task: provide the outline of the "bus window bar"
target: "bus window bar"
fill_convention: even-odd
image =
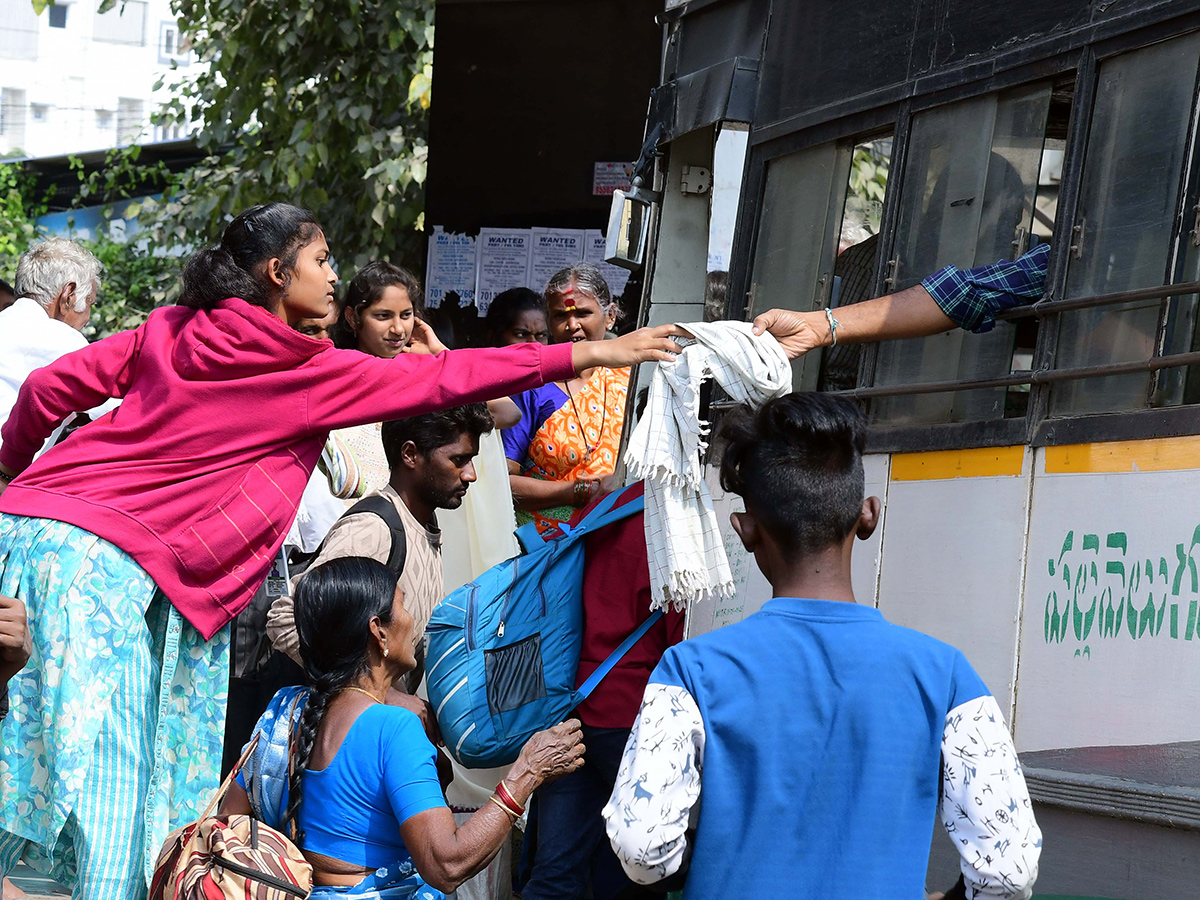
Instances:
[[[1055,300],[1042,300],[1027,306],[1015,307],[996,314],[995,318],[999,320],[1008,320],[1031,316],[1045,317],[1060,312],[1145,300],[1149,300],[1196,293],[1200,293],[1200,282],[1188,282],[1179,284],[1153,287],[1084,297]]]
[[[828,393],[857,400],[885,397],[954,392],[1025,385],[1046,384],[1097,377],[1157,371],[1161,369],[1200,364],[1200,350],[1142,360],[1069,368],[1028,370],[1018,371],[1007,376],[969,381],[944,381],[868,387]]]

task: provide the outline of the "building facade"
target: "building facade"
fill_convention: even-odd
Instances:
[[[112,9],[100,14],[101,0],[59,0],[37,16],[30,0],[0,0],[0,156],[39,157],[94,150],[127,144],[179,139],[187,135],[188,125],[154,126],[150,117],[171,97],[170,86],[199,65],[181,36],[168,0],[117,0]],[[153,90],[160,77],[165,86]]]

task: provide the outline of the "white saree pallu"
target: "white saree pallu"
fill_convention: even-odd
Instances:
[[[678,341],[685,347],[675,362],[659,364],[651,380],[646,407],[630,439],[624,461],[631,478],[645,480],[645,524],[653,609],[682,608],[704,596],[731,597],[734,592],[732,578],[709,492],[703,478],[701,455],[707,444],[708,424],[700,420],[700,386],[706,378],[713,377],[735,402],[758,404],[791,391],[791,367],[784,351],[771,334],[753,335],[751,323],[718,322],[714,323],[679,323],[696,338]]]

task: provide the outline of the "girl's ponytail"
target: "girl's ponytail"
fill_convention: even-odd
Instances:
[[[299,250],[321,232],[320,224],[310,211],[289,204],[272,203],[249,208],[234,218],[225,230],[220,246],[202,249],[193,255],[184,267],[179,305],[201,310],[211,309],[227,298],[236,297],[257,306],[269,307],[274,299],[270,284],[261,270],[261,264],[273,258],[279,258],[288,270],[294,267]]]
[[[212,309],[223,300],[232,297],[237,297],[257,306],[266,306],[269,299],[264,285],[250,273],[240,268],[229,251],[221,246],[203,249],[193,254],[185,266],[182,275],[182,290],[177,304],[194,309],[203,310]]]

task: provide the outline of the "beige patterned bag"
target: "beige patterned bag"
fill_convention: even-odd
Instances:
[[[290,900],[309,897],[312,887],[312,868],[295,845],[278,831],[247,815],[216,816],[212,814],[259,739],[255,735],[199,820],[184,826],[168,836],[160,853],[150,888],[149,900]]]

